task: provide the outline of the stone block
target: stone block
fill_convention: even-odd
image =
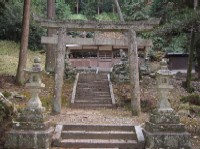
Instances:
[[[145,126],[145,130],[146,130],[150,132],[184,132],[185,130],[185,126],[182,124],[155,124],[150,122],[146,122]]]
[[[45,122],[48,118],[48,114],[44,112],[31,111],[25,110],[27,111],[24,111],[20,114],[16,120],[22,122],[41,122],[39,123]]]
[[[158,148],[167,149],[190,149],[191,147],[190,138],[190,134],[185,131],[185,125],[182,124],[181,125],[179,116],[174,112],[161,112],[155,111],[150,114],[150,121],[145,123],[145,129],[143,130],[145,138],[146,148],[147,149],[160,149]]]
[[[157,124],[164,124],[162,123],[167,124],[178,124],[180,123],[180,119],[178,115],[174,114],[150,114],[150,122]]]
[[[16,149],[18,148],[23,149],[21,148],[28,149],[46,149],[50,148],[51,141],[53,132],[55,130],[52,128],[47,129],[49,130],[39,131],[21,130],[16,130],[12,129],[12,130],[6,133],[6,142],[4,147],[7,148],[12,149]]]
[[[38,122],[13,122],[13,129],[20,130],[47,130],[51,125],[51,121],[47,121],[42,123]]]
[[[167,149],[191,149],[190,136],[190,134],[186,132],[178,133],[167,133],[160,132],[156,133],[152,133],[145,130],[143,130],[145,137],[145,143],[146,149],[156,149],[160,148]]]

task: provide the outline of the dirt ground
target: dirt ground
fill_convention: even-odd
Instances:
[[[144,126],[145,121],[148,121],[149,113],[142,113],[140,117],[132,116],[130,110],[125,106],[119,102],[122,98],[129,100],[129,94],[128,85],[114,85],[115,94],[117,91],[116,98],[119,104],[118,108],[112,109],[71,109],[69,105],[69,101],[71,97],[73,82],[71,81],[65,81],[63,89],[62,99],[63,107],[61,115],[49,115],[54,124],[61,123],[86,123],[114,124],[114,123],[121,124],[127,124],[140,125]],[[0,75],[0,92],[9,92],[9,93],[13,92],[19,96],[10,99],[16,106],[19,110],[26,106],[28,99],[30,99],[30,94],[27,89],[23,86],[18,86],[14,85],[14,77],[10,76]],[[181,113],[181,119],[182,123],[186,124],[186,127],[189,132],[191,132],[192,148],[195,149],[200,149],[200,119],[198,116],[192,115],[185,113]],[[40,97],[43,104],[50,113],[51,110],[51,101],[53,97],[53,93],[54,79],[52,75],[43,74],[42,82],[47,86],[41,91]],[[178,112],[182,110],[180,107],[180,102],[179,100],[181,96],[189,95],[181,86],[181,83],[184,78],[183,75],[181,79],[180,77],[172,79],[172,83],[174,87],[173,91],[170,94],[170,101],[174,109]],[[157,96],[155,79],[148,77],[144,77],[142,81],[140,82],[141,86],[141,98],[142,100],[146,99],[150,99],[154,101],[157,101]],[[198,81],[194,81],[192,86],[196,87],[196,93],[200,93],[200,84]]]

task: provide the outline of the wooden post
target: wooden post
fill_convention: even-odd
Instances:
[[[56,53],[56,59],[55,76],[55,82],[54,91],[53,108],[53,113],[57,114],[61,113],[61,107],[62,91],[63,81],[64,67],[64,63],[66,47],[65,43],[66,35],[66,29],[60,27],[58,37],[58,41]]]
[[[139,76],[138,59],[137,45],[136,38],[136,32],[132,29],[129,30],[128,42],[129,58],[130,80],[131,94],[131,98],[132,114],[135,115],[139,116],[141,113],[140,96]]]

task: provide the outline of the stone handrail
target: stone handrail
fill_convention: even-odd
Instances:
[[[112,84],[110,78],[110,74],[108,74],[107,77],[108,77],[109,87],[112,101],[112,104],[116,104],[114,96]]]
[[[77,73],[74,84],[73,89],[71,101],[72,104],[75,102],[76,90],[78,82],[79,77],[79,73]]]

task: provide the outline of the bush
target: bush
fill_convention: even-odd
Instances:
[[[95,18],[96,20],[103,21],[118,21],[119,19],[117,15],[112,13],[105,13],[105,12],[99,15],[96,15]]]
[[[71,14],[71,10],[69,5],[59,1],[56,3],[56,15],[58,19],[68,19],[69,18]]]
[[[196,94],[192,94],[181,98],[180,101],[184,103],[188,103],[192,105],[195,105],[200,106],[200,95]]]
[[[13,94],[9,93],[11,92],[5,91],[1,94],[3,94],[5,98],[7,98],[11,96]]]
[[[200,116],[200,106],[192,105],[194,106],[190,106],[189,110],[191,114],[195,114],[199,116]]]
[[[84,15],[80,14],[72,14],[74,15],[70,15],[69,18],[69,19],[74,20],[87,20],[87,19]]]
[[[149,99],[141,99],[141,108],[143,112],[149,112],[156,108],[156,100],[154,99],[147,98]]]
[[[4,106],[0,101],[0,124],[1,124],[6,116],[6,111]]]
[[[5,9],[3,14],[0,15],[0,40],[11,40],[16,42],[20,42],[22,29],[23,4],[17,1],[15,2],[13,1],[6,5],[6,9]],[[44,31],[46,31],[43,29],[33,21],[31,21],[30,24],[29,44],[29,48],[32,50],[39,50],[42,48],[40,40],[42,35],[44,35]]]

